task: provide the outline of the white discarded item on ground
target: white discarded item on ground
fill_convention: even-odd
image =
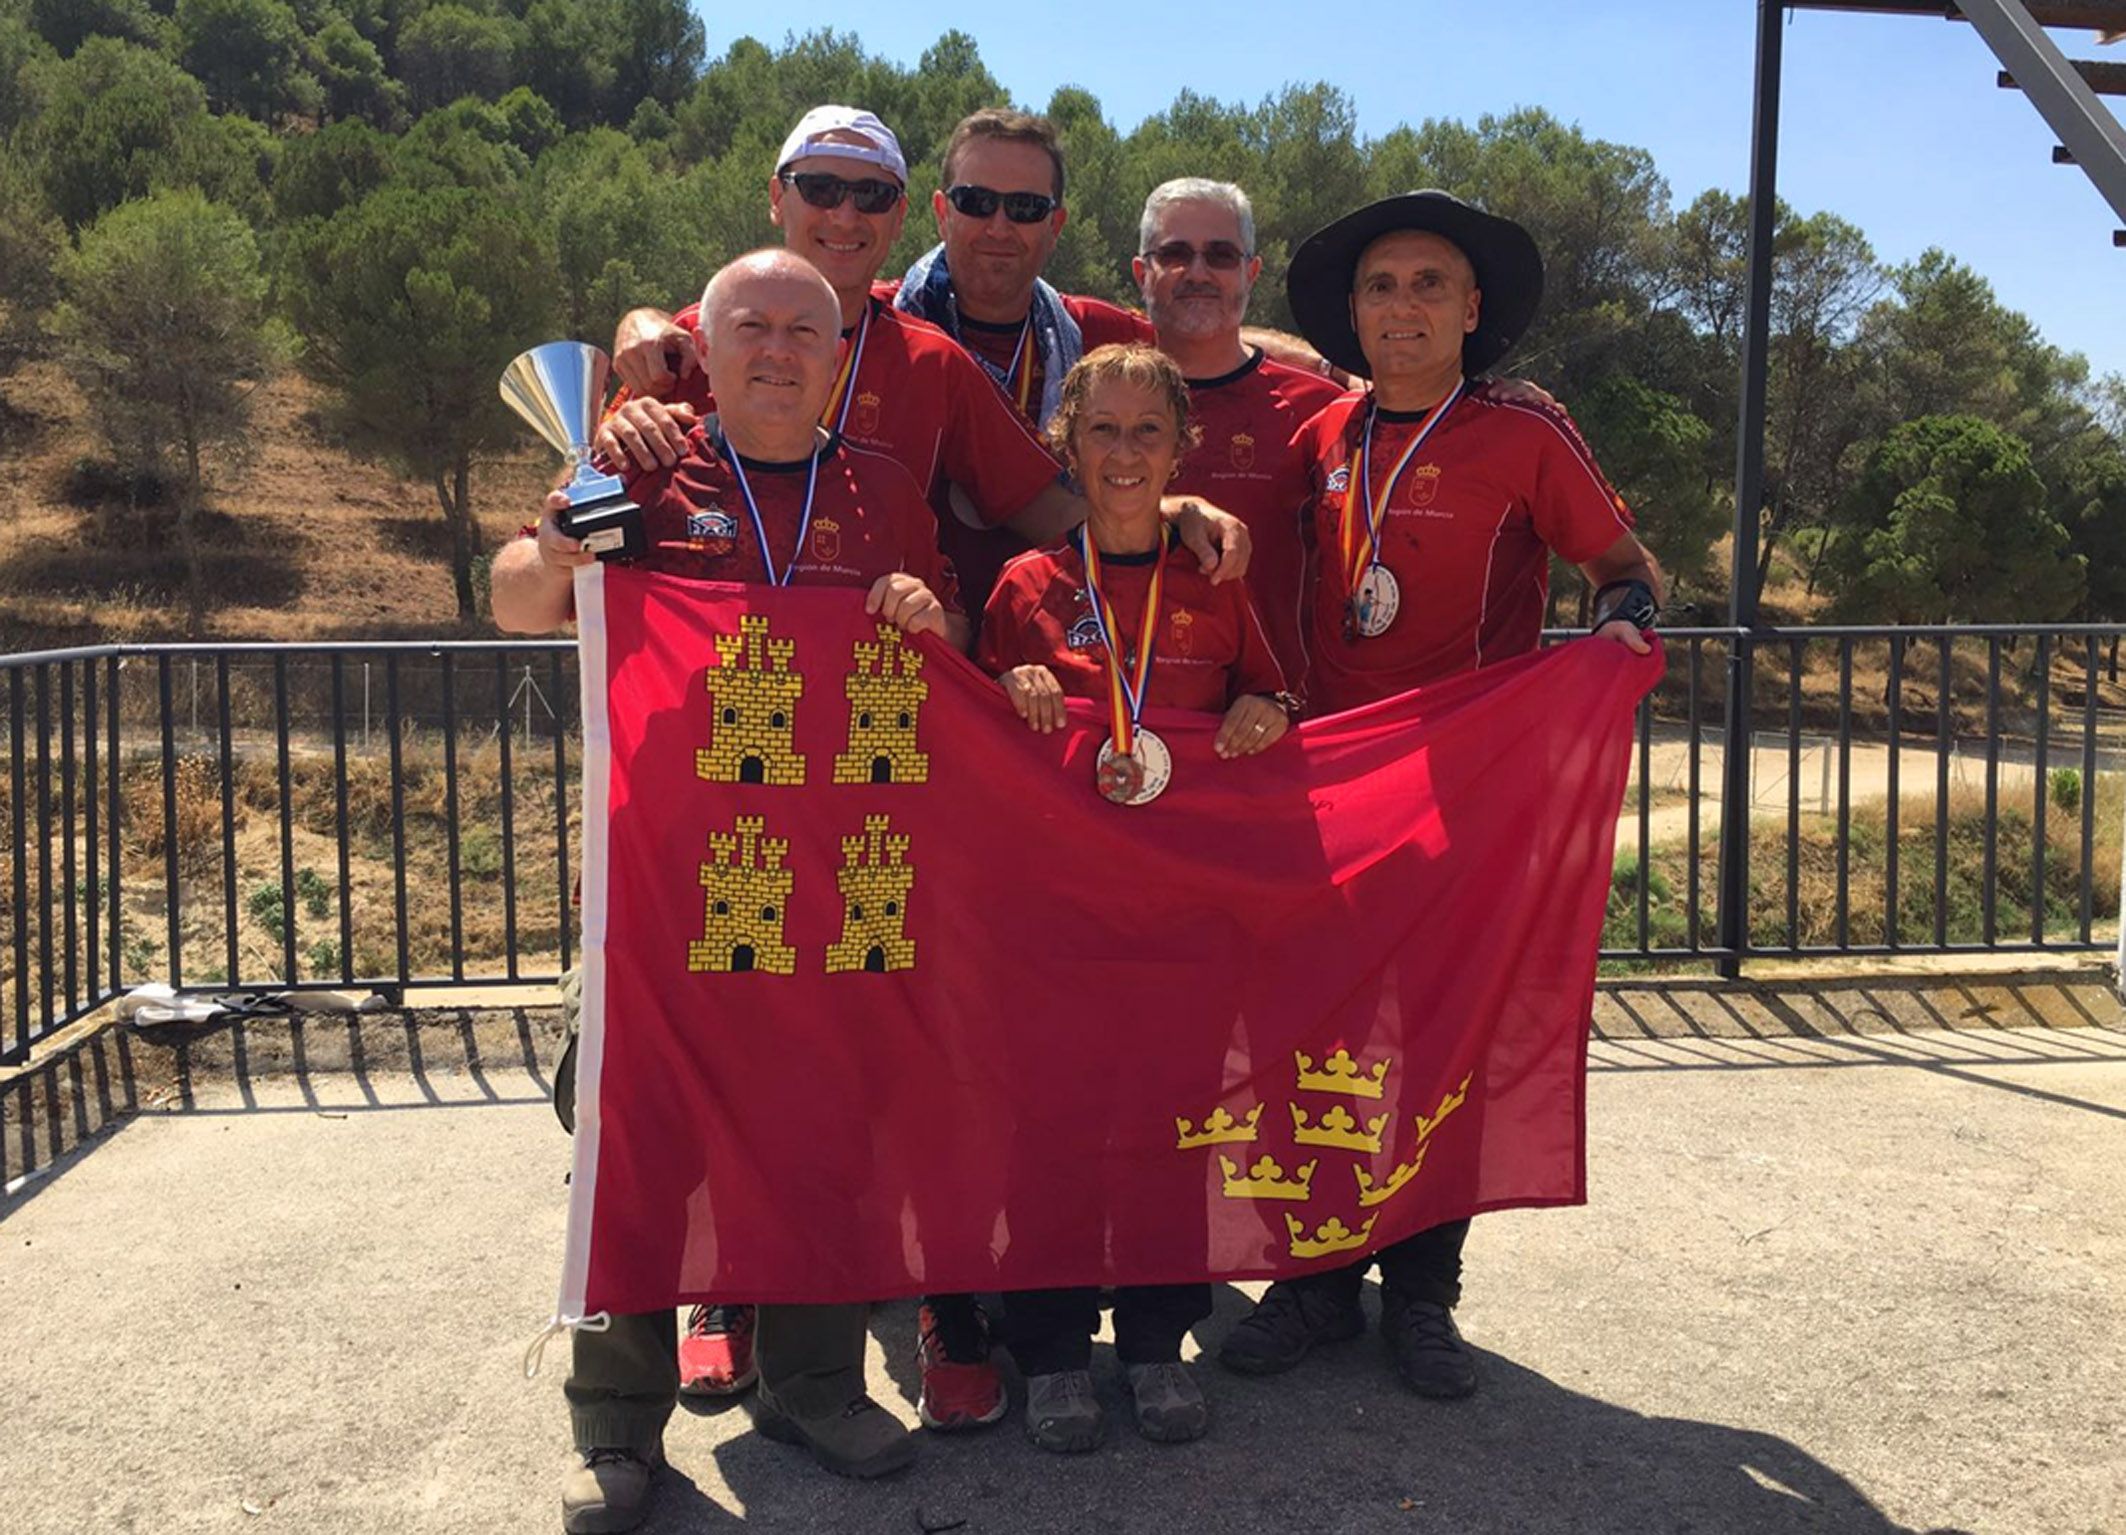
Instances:
[[[140,1025],[153,1026],[179,1022],[207,1023],[229,1010],[220,1000],[210,997],[182,996],[166,983],[148,983],[137,987],[118,999],[115,1005],[119,1018]]]

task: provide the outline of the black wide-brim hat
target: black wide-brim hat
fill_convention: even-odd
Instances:
[[[1287,291],[1297,327],[1308,342],[1334,365],[1360,377],[1372,376],[1351,317],[1351,300],[1358,258],[1371,243],[1385,234],[1406,230],[1435,233],[1454,243],[1470,260],[1481,295],[1478,327],[1463,338],[1464,373],[1482,374],[1500,360],[1523,335],[1535,316],[1545,283],[1542,258],[1533,238],[1518,223],[1483,211],[1445,191],[1419,190],[1385,198],[1360,208],[1315,232],[1296,250],[1287,273]]]

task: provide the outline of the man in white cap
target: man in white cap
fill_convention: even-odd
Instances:
[[[1035,424],[991,389],[976,356],[893,300],[893,289],[873,284],[906,219],[906,164],[894,133],[870,111],[829,104],[808,111],[783,144],[769,189],[771,219],[783,232],[785,246],[818,266],[841,300],[846,365],[824,422],[860,446],[899,459],[930,492],[941,517],[941,545],[957,564],[973,556],[961,579],[976,597],[985,595],[1005,547],[1050,541],[1084,519],[1083,501],[1058,481],[1059,469],[1035,436]],[[614,342],[615,369],[631,397],[610,415],[595,445],[609,459],[624,455],[645,469],[674,461],[692,424],[712,407],[702,374],[691,364],[694,312],[641,309],[622,317]],[[1189,510],[1179,499],[1171,505],[1184,540],[1222,580],[1237,577],[1246,567],[1245,529],[1211,509]],[[1012,535],[984,536],[1008,522]]]

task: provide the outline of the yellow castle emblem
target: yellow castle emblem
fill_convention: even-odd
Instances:
[[[917,747],[917,725],[929,685],[921,676],[925,656],[903,647],[900,632],[890,625],[879,625],[877,643],[859,642],[853,646],[852,668],[843,681],[849,704],[848,746],[834,759],[833,780],[836,784],[927,782],[929,756]]]
[[[706,895],[703,937],[689,945],[688,969],[693,972],[759,972],[794,975],[796,952],[783,941],[783,925],[795,873],[783,867],[788,841],[764,836],[764,817],[740,816],[731,833],[710,833],[711,861],[701,865],[699,877]]]
[[[829,973],[855,971],[884,972],[913,968],[916,944],[906,933],[907,902],[915,871],[904,859],[911,839],[891,834],[889,816],[866,816],[863,835],[842,838],[843,864],[837,879],[843,903],[843,927],[840,939],[826,950],[825,970]]]
[[[705,671],[705,687],[711,699],[711,745],[696,753],[696,775],[711,782],[797,786],[805,783],[805,762],[794,746],[796,706],[805,686],[801,675],[790,670],[795,642],[769,636],[767,617],[747,614],[740,619],[740,634],[715,638],[718,665]]]

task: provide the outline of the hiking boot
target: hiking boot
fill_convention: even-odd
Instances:
[[[1475,1359],[1461,1337],[1448,1308],[1435,1302],[1402,1298],[1390,1291],[1383,1297],[1382,1330],[1400,1379],[1412,1391],[1427,1398],[1450,1399],[1469,1396],[1478,1387]]]
[[[1204,1436],[1209,1426],[1209,1407],[1199,1384],[1185,1364],[1177,1361],[1129,1365],[1125,1376],[1133,1399],[1137,1427],[1144,1438],[1161,1443],[1184,1443]]]
[[[1356,1297],[1345,1298],[1321,1286],[1281,1283],[1273,1283],[1251,1314],[1233,1327],[1220,1347],[1219,1360],[1227,1368],[1243,1374],[1268,1375],[1292,1369],[1315,1345],[1359,1337],[1365,1328],[1363,1311]]]
[[[1104,1437],[1104,1417],[1087,1370],[1071,1370],[1029,1376],[1026,1425],[1029,1438],[1039,1447],[1058,1453],[1083,1453],[1097,1448]]]
[[[977,1304],[949,1305],[941,1315],[926,1303],[919,1311],[918,1361],[921,1377],[918,1411],[923,1426],[938,1431],[964,1430],[996,1423],[1006,1412],[1007,1404],[1001,1376],[990,1358],[990,1343],[985,1314]]]
[[[623,1448],[599,1448],[579,1452],[579,1462],[565,1474],[562,1491],[563,1526],[568,1535],[611,1535],[636,1529],[644,1520],[654,1472],[664,1463],[660,1446],[641,1451]]]
[[[879,1478],[911,1466],[917,1454],[913,1433],[867,1395],[860,1395],[836,1412],[820,1418],[800,1418],[783,1408],[764,1384],[756,1392],[756,1425],[765,1438],[805,1448],[822,1467],[837,1475],[857,1479]]]
[[[677,1346],[681,1393],[688,1396],[715,1397],[734,1395],[755,1383],[758,1373],[754,1358],[755,1307],[747,1305],[716,1306],[696,1305],[688,1313],[686,1332]]]

